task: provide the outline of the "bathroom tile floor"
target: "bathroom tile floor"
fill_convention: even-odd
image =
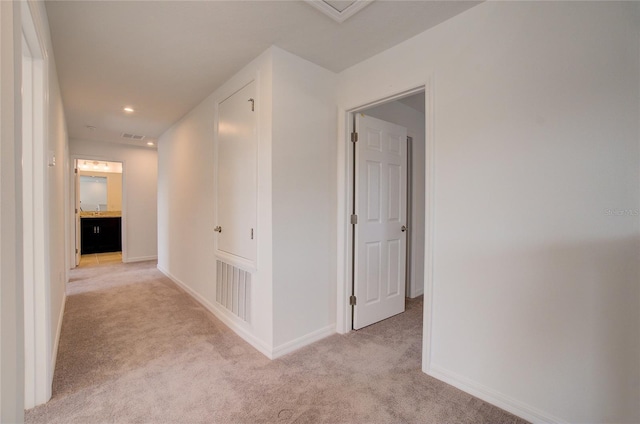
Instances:
[[[111,264],[116,264],[122,262],[122,256],[121,252],[109,252],[105,253],[101,253],[82,255],[80,260],[79,267],[85,267],[98,265]]]

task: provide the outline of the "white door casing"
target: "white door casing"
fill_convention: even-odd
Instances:
[[[217,173],[217,192],[216,199],[217,215],[216,226],[219,230],[217,237],[217,250],[219,255],[231,261],[251,267],[255,266],[256,255],[257,181],[257,121],[255,109],[256,83],[253,81],[219,104],[218,120]]]
[[[24,298],[24,350],[25,356],[24,407],[28,409],[47,401],[51,398],[53,378],[50,318],[50,269],[47,251],[49,243],[47,164],[47,127],[48,105],[46,98],[47,86],[47,69],[45,45],[35,25],[36,16],[31,3],[23,2],[20,10],[22,25],[22,148],[22,213]]]
[[[80,209],[80,179],[79,172],[78,159],[74,159],[74,182],[75,204],[75,247],[76,245],[75,254],[75,264],[76,268],[79,265],[81,257],[81,232]]]
[[[355,208],[358,221],[355,227],[355,268],[354,284],[356,303],[354,308],[353,329],[359,329],[402,312],[405,306],[406,240],[406,231],[402,231],[406,223],[407,169],[407,130],[403,127],[361,114],[356,114],[356,130],[358,134],[358,141],[356,145],[356,155]]]

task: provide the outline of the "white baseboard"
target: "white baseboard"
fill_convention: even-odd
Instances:
[[[280,357],[317,341],[336,333],[336,326],[335,323],[330,325],[283,344],[273,349],[272,359]]]
[[[275,359],[317,341],[336,333],[336,325],[332,324],[274,348],[268,346],[268,344],[257,338],[246,329],[235,317],[230,315],[226,310],[209,301],[192,289],[161,266],[159,264],[156,268],[204,307],[217,317],[221,321],[244,340],[260,352],[270,359]]]
[[[421,289],[416,291],[412,293],[411,293],[409,297],[413,299],[418,297],[424,294],[424,290],[423,288]]]
[[[517,400],[511,398],[495,390],[452,372],[436,365],[432,365],[425,373],[433,377],[500,408],[528,421],[534,423],[569,424],[564,420],[525,404]]]
[[[57,361],[58,352],[63,320],[66,304],[67,297],[66,292],[66,283],[65,285],[65,293],[63,293],[63,298],[59,317],[58,318],[58,323],[56,331],[52,353],[50,372],[48,380],[50,385],[52,385]]]
[[[126,258],[126,261],[123,257],[123,262],[126,263],[142,262],[143,261],[157,260],[157,255],[152,255],[154,256],[147,256],[130,258]]]
[[[262,341],[257,338],[244,328],[223,310],[207,300],[158,264],[157,268],[161,272],[204,307],[212,313],[228,327],[244,340],[269,359],[273,359],[273,355],[272,348]]]

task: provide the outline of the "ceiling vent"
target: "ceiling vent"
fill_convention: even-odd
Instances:
[[[340,24],[373,2],[375,0],[305,0],[306,3],[319,10]]]
[[[145,136],[140,135],[136,135],[128,133],[122,133],[122,138],[140,141],[141,140],[145,139]]]

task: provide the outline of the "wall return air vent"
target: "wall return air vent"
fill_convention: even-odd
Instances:
[[[145,139],[145,136],[140,135],[136,135],[128,133],[122,133],[122,138],[140,141],[141,140]]]
[[[305,0],[306,3],[319,10],[340,24],[373,2],[375,0]]]

